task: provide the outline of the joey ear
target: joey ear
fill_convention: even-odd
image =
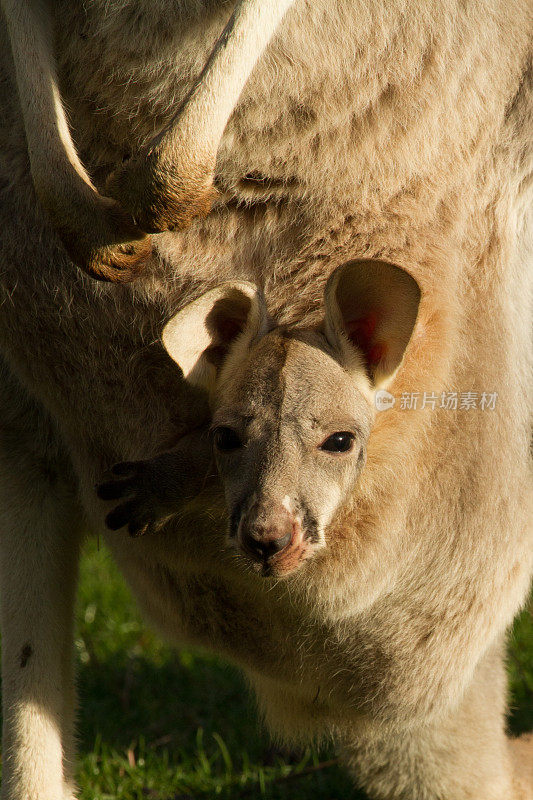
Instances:
[[[263,298],[254,285],[247,282],[227,282],[201,296],[178,312],[165,326],[162,336],[164,346],[170,356],[181,368],[187,381],[194,385],[210,390],[214,387],[220,369],[226,358],[237,342],[245,347],[268,329],[268,316]]]
[[[373,389],[384,388],[390,384],[401,363],[416,323],[421,293],[418,284],[406,271],[395,265],[381,260],[368,259],[348,262],[333,272],[328,281],[325,291],[325,334],[330,344],[350,362],[364,366],[368,375]]]

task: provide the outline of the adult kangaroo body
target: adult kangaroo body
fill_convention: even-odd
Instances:
[[[325,548],[286,580],[275,585],[250,572],[225,548],[225,506],[218,490],[207,489],[158,535],[133,541],[120,534],[106,535],[116,558],[150,618],[171,638],[212,646],[245,669],[273,728],[291,739],[333,733],[351,767],[372,798],[524,800],[533,797],[532,758],[525,741],[510,744],[505,735],[504,633],[528,591],[533,559],[530,462],[532,345],[531,186],[531,16],[527,1],[405,3],[297,0],[288,11],[246,84],[217,149],[214,210],[186,230],[152,235],[151,250],[134,251],[138,281],[127,285],[97,283],[73,266],[64,249],[79,255],[71,236],[80,217],[73,211],[66,230],[57,214],[70,200],[47,204],[38,157],[39,134],[27,129],[32,110],[21,81],[22,56],[0,31],[0,260],[0,504],[4,717],[3,800],[69,800],[74,796],[71,632],[77,556],[81,531],[103,532],[103,512],[92,488],[104,469],[117,461],[151,457],[207,421],[207,404],[188,387],[160,344],[161,328],[176,310],[225,278],[251,280],[264,289],[272,314],[282,321],[315,320],[326,280],[336,266],[355,258],[378,258],[398,264],[414,277],[422,291],[418,324],[393,392],[434,393],[438,401],[422,410],[394,408],[378,416],[368,444],[367,464],[350,507],[328,528]],[[120,219],[136,242],[144,232],[169,227],[138,216],[127,182],[128,163],[166,126],[194,86],[232,11],[226,4],[136,0],[51,2],[53,53],[60,95],[69,113],[73,144],[97,191],[111,191],[143,228]],[[439,408],[441,392],[498,392],[495,410]],[[85,224],[80,262],[95,274],[105,236],[95,223],[96,250],[88,246],[93,227]],[[104,277],[119,277],[125,265],[106,250]],[[3,0],[7,18],[15,6]]]

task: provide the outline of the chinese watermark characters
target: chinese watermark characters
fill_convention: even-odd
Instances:
[[[400,410],[422,410],[427,409],[432,410],[441,409],[455,411],[466,411],[477,410],[486,411],[495,410],[498,396],[498,392],[485,392],[467,391],[463,392],[451,391],[444,391],[439,393],[431,392],[402,392],[399,398],[384,390],[378,390],[375,395],[375,406],[378,411],[385,411],[395,406],[397,402]]]

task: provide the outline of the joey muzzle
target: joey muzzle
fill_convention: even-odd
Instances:
[[[284,505],[276,503],[260,503],[256,501],[241,517],[237,532],[237,539],[239,546],[247,556],[260,563],[266,563],[287,550],[301,532],[301,521],[287,510]]]

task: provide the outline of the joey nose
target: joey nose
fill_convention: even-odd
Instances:
[[[262,515],[256,516],[252,514],[243,520],[240,531],[240,542],[243,549],[256,560],[266,561],[279,553],[289,546],[293,538],[294,520],[282,507],[275,514],[271,512],[267,517]]]
[[[251,534],[245,534],[243,537],[243,544],[246,550],[254,557],[265,561],[283,550],[290,543],[292,536],[292,531],[290,531],[279,536],[256,538]]]

